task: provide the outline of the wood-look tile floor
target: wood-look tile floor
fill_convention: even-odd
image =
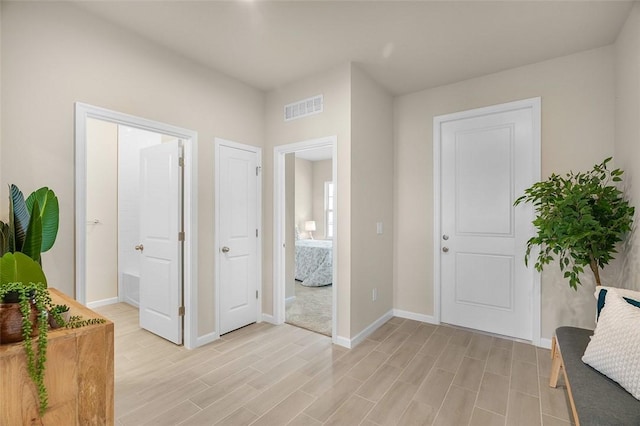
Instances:
[[[136,309],[126,304],[116,304],[97,309],[115,322],[115,413],[117,425],[368,425],[569,425],[570,413],[564,387],[549,389],[550,351],[520,343],[446,326],[435,326],[394,317],[353,350],[333,345],[328,337],[288,325],[254,324],[223,336],[219,341],[191,351],[172,344],[139,328]]]

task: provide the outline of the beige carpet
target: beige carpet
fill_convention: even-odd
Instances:
[[[332,285],[320,287],[309,287],[303,286],[296,280],[295,289],[295,300],[287,305],[286,310],[286,322],[292,325],[300,327],[326,335],[331,337],[332,329]]]

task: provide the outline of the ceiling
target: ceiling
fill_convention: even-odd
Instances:
[[[391,1],[182,1],[79,1],[78,6],[201,64],[231,76],[259,89],[269,90],[350,61],[356,63],[394,95],[409,93],[607,45],[613,43],[631,8],[631,3],[624,1]]]

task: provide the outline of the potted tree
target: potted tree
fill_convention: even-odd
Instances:
[[[596,285],[601,285],[600,270],[612,260],[617,252],[616,246],[632,228],[634,214],[634,209],[616,185],[622,182],[623,171],[619,169],[609,170],[608,163],[613,159],[609,157],[588,172],[568,173],[564,176],[553,174],[545,181],[539,182],[525,190],[525,194],[517,199],[514,204],[532,203],[536,211],[536,217],[533,223],[538,233],[528,240],[525,260],[527,264],[533,247],[540,246],[534,267],[539,271],[557,257],[560,267],[572,288],[576,290],[585,266],[589,267],[593,273]]]

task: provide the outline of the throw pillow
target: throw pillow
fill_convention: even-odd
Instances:
[[[611,290],[607,296],[606,304],[602,311],[594,332],[582,358],[584,362],[618,383],[637,399],[640,399],[640,341],[640,310],[626,302],[621,296]]]
[[[605,304],[606,300],[606,296],[608,291],[614,291],[620,295],[623,296],[624,300],[633,305],[640,308],[640,292],[631,290],[612,287],[597,286],[594,295],[597,300],[597,314],[596,321],[599,319],[600,313]]]

